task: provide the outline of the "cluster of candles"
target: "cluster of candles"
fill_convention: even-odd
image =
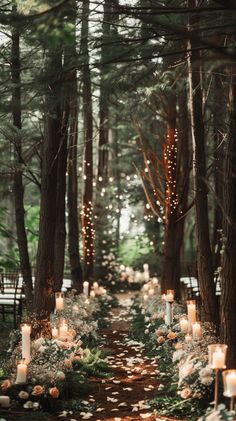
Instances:
[[[236,396],[236,369],[230,369],[226,370],[226,362],[227,344],[212,344],[208,346],[209,364],[211,368],[215,371],[215,382],[214,401],[214,405],[216,410],[218,405],[219,385],[219,374],[220,370],[224,370],[222,374],[223,374],[224,396],[225,396],[230,398],[230,409],[233,410],[234,408],[234,399]]]
[[[151,282],[148,284],[144,284],[143,289],[144,294],[143,297],[144,302],[145,302],[151,297],[153,297],[156,291],[156,289],[159,285],[158,280],[156,277],[153,277]]]

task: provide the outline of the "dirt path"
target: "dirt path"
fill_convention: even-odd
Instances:
[[[110,318],[111,326],[109,329],[104,329],[100,332],[103,342],[103,346],[111,351],[111,355],[107,357],[108,364],[112,373],[112,377],[108,379],[103,379],[95,378],[91,379],[94,386],[93,393],[86,398],[86,401],[96,405],[96,409],[92,413],[68,414],[63,418],[50,416],[46,419],[51,421],[62,419],[73,421],[88,419],[92,421],[137,421],[141,420],[152,421],[157,421],[163,419],[168,419],[153,414],[147,402],[153,398],[158,387],[158,366],[155,358],[150,359],[145,356],[143,345],[130,339],[130,308],[131,302],[130,295],[126,294],[119,294],[120,307],[113,310]],[[0,414],[0,421],[2,417],[10,421],[16,419],[13,414]],[[45,420],[45,415],[42,414],[42,418],[35,413],[31,420]],[[23,414],[18,414],[17,420],[25,421]]]
[[[143,345],[130,339],[129,325],[130,317],[129,313],[131,301],[124,295],[120,300],[122,308],[113,310],[111,321],[111,328],[102,330],[101,335],[107,348],[111,350],[112,354],[108,359],[108,363],[111,370],[114,374],[112,378],[103,380],[99,379],[94,380],[98,387],[96,392],[93,396],[96,400],[98,406],[97,410],[89,420],[123,421],[140,420],[145,419],[149,421],[157,420],[157,417],[152,415],[147,401],[152,398],[158,385],[157,375],[158,371],[157,364],[155,359],[148,359],[144,354]]]

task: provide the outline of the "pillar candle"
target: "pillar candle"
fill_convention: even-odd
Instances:
[[[191,323],[196,322],[196,305],[194,301],[189,301],[191,302],[187,302],[187,308],[188,318]]]
[[[227,373],[226,377],[226,381],[227,391],[228,392],[230,396],[236,396],[236,371]]]
[[[61,339],[65,339],[67,338],[68,330],[68,326],[65,320],[63,320],[60,326],[59,331],[59,335]]]
[[[98,288],[99,287],[98,282],[93,282],[93,289],[96,291]]]
[[[169,302],[173,302],[174,300],[174,291],[172,290],[167,290],[167,292],[165,296],[165,300]]]
[[[145,294],[143,296],[144,301],[147,301],[148,300],[148,296],[149,295]]]
[[[148,291],[148,295],[151,296],[153,296],[155,292],[153,288],[150,288]]]
[[[172,302],[166,301],[166,324],[169,325],[172,323],[173,319],[173,313],[172,306]]]
[[[199,322],[196,322],[192,323],[192,331],[193,339],[196,339],[194,340],[201,338],[202,335],[201,326]]]
[[[95,291],[92,290],[90,293],[90,297],[93,298],[95,298],[95,294],[96,296]]]
[[[225,353],[219,348],[220,349],[216,349],[216,350],[212,355],[212,368],[215,369],[224,369],[225,367]]]
[[[188,333],[185,335],[185,340],[186,342],[190,342],[192,339],[191,335]]]
[[[21,324],[22,342],[22,358],[25,359],[25,362],[28,363],[30,362],[30,341],[31,325],[29,324],[23,324],[22,326]]]
[[[189,323],[187,319],[185,318],[181,319],[180,320],[180,328],[181,332],[186,333],[188,333]]]
[[[55,301],[56,307],[56,311],[60,311],[64,309],[64,293],[62,292],[56,292],[55,295]]]
[[[58,336],[58,329],[56,327],[52,327],[51,333],[52,331],[52,337],[55,338]]]
[[[88,297],[89,287],[89,282],[88,281],[84,281],[83,284],[83,294],[87,297]]]
[[[10,406],[10,397],[8,396],[2,395],[4,396],[0,396],[0,407],[5,408],[9,408]]]
[[[26,383],[27,379],[27,365],[24,361],[20,361],[18,365],[17,363],[17,371],[16,384],[22,384]]]

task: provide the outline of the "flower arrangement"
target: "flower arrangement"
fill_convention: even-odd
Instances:
[[[16,361],[22,359],[22,350],[21,335],[17,331],[12,334],[10,347],[8,351],[9,357],[4,363],[2,371],[2,382],[0,386],[1,392],[11,398],[11,407],[35,411],[41,409],[52,411],[57,411],[63,408],[62,402],[68,399],[67,405],[74,400],[74,405],[78,407],[79,398],[90,390],[88,377],[94,375],[107,376],[107,365],[104,359],[105,356],[99,348],[88,349],[87,344],[91,334],[98,344],[99,339],[97,334],[98,324],[96,320],[98,314],[101,310],[101,298],[95,298],[85,301],[83,295],[76,295],[72,290],[65,299],[65,305],[63,310],[51,315],[51,326],[58,326],[57,335],[48,328],[45,338],[41,336],[31,341],[30,360],[27,365],[27,381],[17,384],[17,366]],[[60,324],[64,317],[67,321],[67,328],[65,337],[60,334]],[[110,300],[108,295],[102,298],[103,305],[107,304],[106,311],[108,311]],[[35,324],[39,323],[35,319]]]

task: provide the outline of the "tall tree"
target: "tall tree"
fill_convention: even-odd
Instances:
[[[69,95],[69,113],[70,117],[69,124],[69,139],[68,162],[68,176],[67,195],[68,217],[68,248],[73,288],[80,292],[82,291],[83,274],[80,257],[79,246],[79,227],[78,204],[78,187],[77,164],[78,142],[78,102],[77,73],[75,65],[75,61],[77,56],[76,51],[76,2],[72,0],[71,9],[71,22],[73,26],[73,37],[69,52],[70,59],[68,87]]]
[[[53,271],[54,267],[55,239],[57,216],[57,195],[58,157],[60,152],[61,138],[61,83],[62,61],[62,51],[60,46],[57,48],[48,50],[46,57],[45,86],[45,112],[44,135],[42,150],[42,171],[41,194],[40,219],[39,228],[39,238],[37,258],[36,278],[35,291],[34,308],[38,314],[44,316],[50,313],[53,304],[52,297],[52,293],[55,282]]]
[[[229,130],[226,142],[225,151],[224,180],[223,200],[224,205],[223,224],[224,251],[222,264],[221,283],[221,333],[222,341],[228,345],[227,367],[234,368],[236,359],[236,332],[235,328],[236,322],[236,285],[235,281],[236,277],[236,261],[235,257],[236,249],[236,184],[235,180],[236,174],[236,93],[236,69],[234,64],[231,69],[231,83],[229,100],[230,112]]]
[[[188,58],[189,84],[189,99],[191,123],[193,150],[193,167],[194,189],[194,196],[196,216],[197,257],[197,267],[199,284],[205,320],[213,322],[217,324],[218,318],[218,314],[217,303],[215,297],[215,293],[214,274],[210,241],[209,229],[208,206],[208,188],[206,182],[206,162],[205,139],[205,134],[203,114],[203,103],[201,81],[201,56],[198,42],[190,33],[190,38],[188,42],[189,57]],[[196,12],[191,14],[189,24],[190,32],[199,28],[200,20],[199,22],[198,5],[201,3],[196,0],[189,0],[188,4],[190,8],[196,9]]]
[[[93,125],[92,102],[91,74],[90,70],[88,45],[90,4],[89,0],[83,0],[82,20],[81,31],[81,52],[83,59],[82,77],[83,87],[83,107],[84,129],[84,181],[85,179],[84,188],[82,216],[82,224],[84,259],[84,276],[86,279],[90,279],[93,272],[94,256],[94,239],[95,235],[93,225]]]
[[[22,136],[20,132],[22,127],[21,108],[22,108],[21,101],[21,74],[20,51],[20,32],[17,25],[12,28],[11,68],[12,87],[12,111],[13,125],[16,127],[15,138],[13,139],[15,156],[14,175],[14,185],[15,207],[16,226],[17,234],[17,241],[19,249],[20,262],[20,266],[24,282],[27,309],[30,310],[32,306],[32,276],[28,248],[27,236],[25,226],[24,192],[23,177],[23,169],[24,163],[22,157]],[[13,8],[14,13],[17,9],[14,3]]]

